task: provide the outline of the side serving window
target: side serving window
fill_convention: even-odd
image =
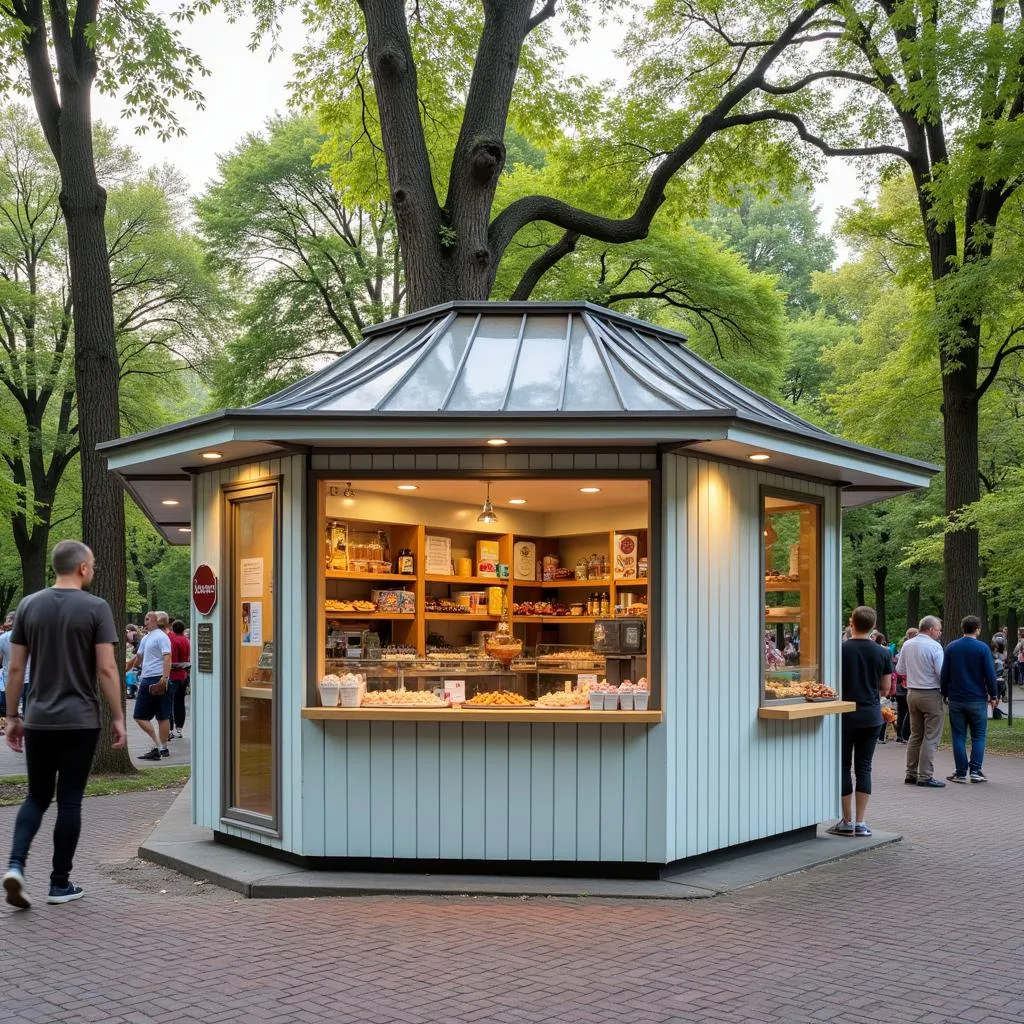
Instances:
[[[804,699],[807,683],[821,683],[822,554],[822,505],[816,501],[765,491],[762,496],[763,636],[762,674],[762,701]]]

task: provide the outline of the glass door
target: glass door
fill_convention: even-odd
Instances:
[[[231,553],[229,711],[231,726],[230,761],[227,795],[228,816],[248,820],[270,828],[276,827],[278,758],[276,701],[278,660],[276,648],[278,607],[276,582],[278,557],[277,485],[271,485],[228,494],[227,501]]]

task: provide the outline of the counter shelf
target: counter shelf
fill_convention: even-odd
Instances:
[[[662,711],[656,710],[643,712],[631,711],[592,711],[588,709],[489,708],[462,709],[458,707],[446,708],[425,708],[363,707],[353,708],[331,707],[306,707],[301,710],[301,717],[308,720],[377,721],[410,722],[454,722],[548,724],[577,724],[618,725],[656,724],[662,722]]]

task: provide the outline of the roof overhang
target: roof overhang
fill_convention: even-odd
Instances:
[[[499,436],[510,442],[503,452],[525,447],[660,447],[745,463],[754,452],[768,453],[770,461],[757,464],[768,470],[827,482],[843,487],[843,506],[856,507],[926,486],[940,467],[856,445],[828,435],[810,436],[724,410],[697,414],[681,412],[623,417],[589,413],[562,413],[554,420],[550,415],[429,413],[402,414],[274,413],[258,409],[223,411],[98,446],[109,466],[162,535],[174,545],[190,542],[193,475],[228,464],[263,460],[294,452],[333,449],[485,447],[488,438]],[[204,458],[202,453],[214,451],[222,457],[214,462]]]

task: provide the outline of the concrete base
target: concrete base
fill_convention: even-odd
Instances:
[[[193,878],[206,880],[250,898],[292,898],[326,896],[415,895],[557,896],[623,899],[699,899],[733,891],[899,841],[901,837],[894,833],[876,833],[870,838],[832,837],[820,829],[817,837],[772,848],[723,853],[712,858],[701,858],[692,866],[681,865],[666,871],[660,880],[524,877],[492,875],[413,874],[315,871],[287,865],[270,858],[215,842],[211,831],[191,824],[191,788],[189,783],[138,851],[141,858],[173,869]]]

